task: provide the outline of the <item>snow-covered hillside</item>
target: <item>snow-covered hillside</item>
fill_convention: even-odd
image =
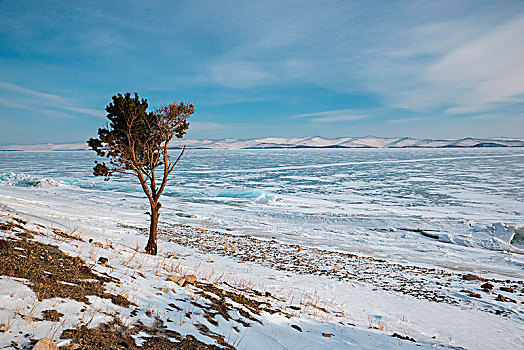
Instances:
[[[386,138],[373,136],[357,137],[343,137],[331,139],[318,136],[310,137],[295,137],[291,138],[277,137],[272,137],[253,139],[232,139],[210,140],[175,140],[171,142],[171,148],[181,148],[185,145],[190,148],[199,149],[253,149],[276,148],[407,148],[411,147],[424,148],[463,147],[524,147],[524,139],[504,138],[470,138],[433,140],[435,139],[417,139],[405,137]],[[88,146],[84,143],[56,144],[21,145],[14,145],[0,146],[0,151],[24,151],[87,150]]]

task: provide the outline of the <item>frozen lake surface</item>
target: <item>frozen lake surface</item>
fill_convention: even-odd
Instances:
[[[406,262],[522,278],[524,262],[521,239],[524,221],[524,148],[471,148],[415,149],[284,149],[262,150],[188,150],[177,167],[162,197],[161,221],[184,224],[335,250],[367,254],[395,261]],[[147,202],[135,178],[119,177],[107,182],[93,176],[91,171],[95,157],[94,152],[0,152],[0,202],[20,211],[61,223],[66,220],[71,227],[107,227],[121,223],[147,226]]]

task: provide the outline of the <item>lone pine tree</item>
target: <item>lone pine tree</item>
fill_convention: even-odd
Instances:
[[[161,205],[159,199],[168,181],[169,176],[185,151],[185,146],[174,162],[168,152],[168,146],[173,137],[182,138],[190,126],[186,119],[194,113],[194,106],[183,102],[170,104],[148,112],[148,104],[146,99],[140,99],[136,92],[133,98],[130,93],[120,94],[112,96],[112,101],[106,108],[107,116],[109,123],[103,128],[98,129],[98,138],[90,138],[87,142],[91,149],[95,151],[98,156],[109,158],[108,164],[96,162],[92,172],[96,176],[104,176],[107,182],[114,173],[127,174],[137,177],[150,205],[150,225],[149,238],[145,250],[148,254],[157,255],[157,226]]]

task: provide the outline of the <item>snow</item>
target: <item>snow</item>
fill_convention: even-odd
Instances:
[[[173,140],[170,147],[182,148],[185,144],[188,148],[199,149],[197,148],[210,149],[238,149],[261,148],[281,148],[304,147],[316,148],[331,147],[360,148],[364,147],[377,148],[421,147],[428,148],[453,147],[479,147],[476,145],[489,144],[496,145],[500,147],[524,147],[524,139],[498,138],[475,139],[471,138],[438,140],[424,139],[416,139],[404,137],[386,138],[372,136],[358,137],[342,137],[333,139],[325,138],[318,136],[311,136],[307,137],[294,137],[290,138],[278,137],[270,137],[254,139],[192,140]],[[55,151],[88,150],[87,144],[83,143],[76,144],[48,144],[26,145],[16,145],[0,146],[0,150],[21,151]]]
[[[451,280],[450,296],[462,300],[459,304],[439,303],[379,288],[380,280],[372,283],[280,270],[261,264],[181,245],[163,235],[159,237],[159,256],[153,257],[142,253],[147,237],[129,226],[147,227],[147,204],[134,183],[123,179],[107,183],[95,181],[77,170],[83,163],[83,154],[78,152],[75,157],[40,154],[34,160],[18,156],[17,163],[2,162],[7,175],[0,179],[0,204],[28,221],[27,227],[45,233],[35,238],[45,243],[57,244],[63,252],[82,257],[95,271],[117,277],[121,283],[106,283],[108,292],[126,295],[137,305],[137,315],[131,315],[132,309],[115,305],[106,299],[92,297],[87,314],[79,311],[87,305],[76,301],[54,298],[35,303],[35,295],[25,281],[7,277],[0,277],[0,323],[12,322],[10,333],[0,334],[0,349],[28,333],[35,338],[46,336],[56,339],[61,331],[85,321],[94,326],[117,315],[128,323],[140,321],[147,325],[154,323],[147,310],[159,315],[168,327],[184,335],[190,334],[207,343],[217,343],[214,339],[201,334],[196,325],[200,322],[240,349],[346,349],[351,347],[374,349],[461,347],[469,349],[517,349],[524,342],[522,293],[504,294],[518,300],[518,304],[494,301],[496,296],[482,292],[478,282],[462,282],[465,289],[483,294],[481,300],[461,293],[457,277]],[[173,224],[182,222],[193,229],[212,230],[250,235],[255,238],[383,259],[394,264],[440,269],[455,276],[470,273],[500,280],[522,281],[524,264],[523,249],[514,242],[522,233],[522,182],[519,150],[460,151],[456,156],[444,150],[434,153],[408,153],[403,150],[382,150],[388,154],[338,152],[322,153],[322,162],[307,163],[308,155],[290,151],[288,160],[253,151],[223,154],[224,158],[203,162],[213,151],[189,154],[188,165],[178,170],[176,176],[183,179],[165,192],[161,219]],[[210,324],[193,301],[202,302],[194,287],[180,287],[166,278],[190,273],[227,290],[246,288],[270,293],[273,297],[258,298],[292,315],[263,313],[256,316],[262,323],[253,322],[249,328],[217,315],[218,327]],[[34,305],[34,317],[40,317],[43,310],[52,308],[67,315],[57,324],[47,321],[26,322],[16,311]],[[52,234],[51,227],[79,232],[85,241],[64,241]],[[27,180],[52,179],[58,186],[31,187]],[[427,280],[427,290],[438,281],[429,275],[417,277]],[[100,255],[110,259],[107,267],[95,263]],[[414,338],[416,343],[391,337],[393,333]],[[228,157],[242,156],[242,163],[229,163]],[[438,237],[434,239],[421,235],[416,228]],[[406,272],[397,276],[410,280],[414,276]],[[190,310],[194,313],[189,320],[184,313]],[[500,310],[504,315],[484,310]],[[263,156],[273,159],[261,163]]]
[[[48,299],[36,304],[35,315],[46,308],[53,308],[67,315],[60,325],[49,321],[28,323],[16,316],[9,335],[0,337],[0,347],[17,340],[19,332],[31,334],[36,339],[45,336],[52,337],[86,319],[90,319],[90,326],[109,320],[110,316],[94,310],[106,310],[108,314],[115,314],[131,323],[138,320],[149,326],[154,321],[145,314],[148,309],[161,316],[168,327],[184,334],[192,334],[200,340],[210,343],[211,339],[200,334],[195,326],[199,323],[207,324],[214,332],[229,337],[230,344],[237,344],[238,348],[257,349],[299,349],[306,346],[313,349],[345,349],[351,346],[370,349],[431,348],[438,344],[468,348],[517,348],[522,341],[522,306],[514,306],[514,316],[506,317],[467,308],[421,300],[395,293],[378,290],[362,282],[346,283],[322,276],[300,275],[279,271],[252,263],[241,263],[230,258],[213,254],[205,254],[160,238],[159,256],[153,257],[135,251],[136,247],[145,244],[145,237],[132,230],[115,227],[111,221],[96,220],[98,224],[79,224],[62,216],[60,223],[69,228],[73,223],[85,240],[90,239],[103,244],[96,246],[95,260],[100,256],[109,257],[109,267],[93,264],[94,270],[120,279],[121,283],[108,285],[108,292],[128,295],[141,311],[135,316],[130,315],[131,310],[114,305],[107,300],[93,297],[87,314],[81,315],[82,304],[71,300]],[[195,295],[191,288],[181,288],[173,282],[166,281],[166,276],[174,274],[193,273],[201,280],[240,286],[247,286],[270,293],[283,301],[270,301],[283,308],[290,305],[313,305],[330,311],[326,313],[312,307],[297,312],[289,319],[282,315],[264,313],[260,319],[263,324],[253,322],[251,327],[242,327],[240,332],[232,331],[233,323],[220,318],[218,328],[208,324],[203,316],[195,313],[190,320],[183,316],[184,311],[196,309],[190,302]],[[0,280],[0,319],[5,320],[23,305],[34,305],[35,294],[21,281],[3,276]],[[93,244],[76,241],[72,244],[60,243],[60,249],[74,256],[79,256],[88,261],[93,253]],[[417,343],[391,338],[393,332],[417,339]],[[36,223],[49,224],[45,218],[21,216]],[[41,239],[45,243],[57,243],[56,239],[49,235]],[[167,305],[174,302],[182,311],[173,310]],[[302,332],[296,330],[290,325],[298,325]],[[322,333],[334,335],[327,339]],[[32,223],[31,229],[38,228]]]

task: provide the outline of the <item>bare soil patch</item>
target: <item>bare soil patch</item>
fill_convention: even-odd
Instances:
[[[87,296],[92,295],[112,300],[114,304],[122,306],[132,305],[125,297],[105,292],[104,284],[111,281],[111,279],[97,275],[78,257],[71,257],[60,250],[57,246],[49,245],[26,239],[5,238],[0,240],[0,275],[26,279],[30,281],[29,287],[34,291],[39,300],[58,297],[72,299],[89,304]]]
[[[88,328],[85,326],[75,329],[70,329],[66,330],[62,333],[61,338],[66,339],[73,339],[72,344],[80,345],[80,349],[87,350],[97,350],[102,349],[125,350],[146,349],[155,350],[218,350],[222,348],[214,345],[209,345],[199,341],[190,335],[184,337],[174,331],[166,329],[163,325],[161,321],[158,321],[155,328],[147,328],[139,324],[129,328],[124,326],[116,321],[112,321],[114,322],[102,324],[95,328]],[[152,335],[143,343],[138,347],[133,336],[139,332],[145,332]]]

